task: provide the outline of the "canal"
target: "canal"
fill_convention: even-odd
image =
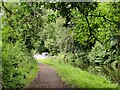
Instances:
[[[82,64],[78,66],[79,68],[85,71],[89,72],[93,74],[98,75],[102,77],[104,77],[111,81],[113,83],[118,83],[120,86],[120,67],[118,68],[114,67],[114,66],[100,65],[99,66],[84,64]]]

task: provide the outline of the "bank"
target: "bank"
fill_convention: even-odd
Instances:
[[[118,84],[112,83],[106,79],[107,78],[100,76],[102,77],[92,74],[93,73],[89,73],[85,71],[84,71],[79,68],[74,67],[69,64],[61,62],[59,62],[59,61],[52,58],[46,58],[48,59],[40,60],[38,61],[52,66],[56,71],[61,78],[63,82],[64,81],[68,86],[68,87],[81,88],[118,88]]]

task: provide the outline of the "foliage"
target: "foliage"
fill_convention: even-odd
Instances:
[[[101,63],[104,59],[102,58],[106,55],[107,55],[106,51],[105,50],[104,46],[103,46],[98,42],[96,42],[95,47],[93,47],[91,52],[90,52],[88,56],[89,60],[91,63],[95,63],[95,59],[96,61],[99,60],[100,60]],[[109,57],[105,59],[107,59],[110,57],[108,56]]]
[[[53,20],[54,21],[48,20],[52,17],[51,16],[57,17],[57,13],[56,15],[57,12],[52,12],[54,11],[47,9],[49,10],[45,10],[46,14],[47,15],[43,15],[43,18],[42,16],[44,22],[43,23],[43,28],[41,32],[39,32],[40,38],[40,40],[36,43],[38,46],[38,48],[43,48],[43,47],[49,50],[51,55],[55,55],[59,53],[60,52],[66,52],[73,51],[73,44],[72,31],[70,32],[68,28],[63,27],[63,25],[64,19],[61,17],[59,17]],[[47,17],[49,18],[46,18]],[[42,49],[41,50],[42,52]]]
[[[2,20],[3,23],[2,24],[2,61],[2,82],[3,88],[20,88],[25,87],[33,80],[36,75],[38,70],[37,63],[32,56],[31,53],[30,53],[33,48],[33,44],[37,36],[38,35],[35,35],[37,32],[38,34],[37,29],[33,28],[35,24],[34,23],[37,17],[31,19],[32,16],[34,16],[32,12],[34,10],[34,11],[34,15],[36,11],[34,9],[35,8],[35,3],[34,5],[31,3],[3,3],[2,1],[2,5],[5,12],[3,17]],[[29,7],[33,5],[33,8],[29,8]],[[36,30],[34,31],[30,30],[32,29]]]
[[[41,4],[35,3],[28,3],[30,2],[26,3],[25,2],[21,3],[2,3],[3,8],[5,11],[5,16],[1,19],[3,19],[3,26],[6,28],[3,28],[4,32],[5,33],[9,33],[9,36],[8,34],[6,38],[6,35],[5,35],[2,37],[7,39],[4,39],[4,41],[15,43],[18,40],[24,41],[24,45],[25,44],[27,49],[30,51],[30,50],[35,48],[34,45],[34,44],[37,40],[39,37],[38,32],[40,32],[42,24],[41,13],[42,13],[41,9],[38,8],[41,8]]]
[[[70,2],[66,3],[60,2],[62,3],[51,3],[46,4],[47,8],[50,8],[55,11],[56,9],[58,13],[58,14],[64,18],[65,18],[65,23],[64,21],[63,27],[65,27],[69,29],[68,31],[71,32],[71,31],[73,32],[71,36],[73,39],[73,49],[70,51],[68,52],[72,52],[71,51],[75,53],[79,60],[82,60],[82,62],[89,62],[88,60],[89,58],[91,63],[92,61],[94,63],[98,57],[100,58],[102,63],[106,62],[107,60],[111,62],[112,61],[113,61],[111,58],[116,57],[115,61],[117,61],[119,52],[119,40],[118,40],[120,36],[119,24],[119,17],[118,13],[120,9],[119,8],[120,4],[119,2],[115,3],[96,3],[98,2],[89,3],[82,2],[82,3],[75,2],[77,3]],[[117,46],[112,50],[111,48],[112,48],[110,44],[113,41],[115,41]],[[99,45],[96,45],[96,42],[99,42],[102,46],[101,45],[99,50]],[[110,56],[109,60],[104,58],[108,57],[109,56]],[[116,55],[113,55],[113,51],[117,52],[115,53],[114,54]],[[87,56],[89,52],[90,52],[89,56]],[[65,45],[68,46],[69,44]],[[114,39],[116,38],[117,40]],[[109,10],[109,14],[108,12]],[[63,43],[62,45],[64,45]],[[97,52],[97,56],[96,54]],[[94,56],[91,56],[92,55]],[[89,57],[90,56],[92,57]]]
[[[20,42],[16,42],[15,45],[3,43],[4,47],[3,45],[2,60],[2,81],[3,79],[2,83],[4,88],[20,88],[24,87],[30,83],[33,79],[35,76],[37,72],[37,64],[35,60],[29,55],[25,47]]]
[[[115,62],[116,62],[116,66],[117,65],[119,58],[118,60],[119,56],[117,54],[117,49],[114,48],[113,50],[113,47],[117,47],[114,41],[113,43],[111,40],[111,45],[110,49],[106,49],[105,46],[102,45],[98,42],[96,42],[95,47],[93,47],[91,52],[89,53],[87,58],[88,58],[91,63],[95,64],[97,62],[100,64],[111,64]]]
[[[66,63],[74,63],[76,59],[75,55],[73,53],[69,52],[65,54],[64,61]]]
[[[10,64],[11,65],[20,60],[24,60],[20,62],[26,63],[29,60],[30,65],[28,67],[32,65],[36,65],[36,63],[32,63],[31,61],[33,60],[31,52],[34,51],[41,53],[46,51],[51,53],[49,54],[54,55],[58,55],[61,59],[58,61],[64,61],[65,63],[69,63],[73,64],[73,63],[79,66],[82,63],[96,63],[97,59],[102,64],[109,64],[113,63],[117,66],[118,65],[119,66],[117,61],[120,57],[120,18],[119,20],[120,14],[119,15],[120,9],[120,2],[103,3],[93,2],[80,2],[82,3],[76,2],[61,2],[57,3],[31,2],[25,2],[13,3],[5,2],[7,3],[2,2],[2,8],[5,12],[3,17],[2,20],[2,30],[3,52],[3,59],[6,63],[5,64],[3,72],[6,72],[8,68],[6,65]],[[5,84],[7,88],[7,82],[4,77],[3,81],[6,82]],[[15,71],[13,67],[11,67],[10,72],[12,76],[11,70]],[[23,69],[27,69],[28,71],[27,65]],[[12,82],[10,86],[8,83],[8,86],[12,87]],[[7,60],[10,61],[10,62],[5,61]],[[35,68],[32,70],[36,70]],[[9,48],[12,47],[13,49]],[[12,52],[13,54],[9,53]],[[27,55],[29,56],[24,56]],[[19,82],[20,78],[18,81]]]

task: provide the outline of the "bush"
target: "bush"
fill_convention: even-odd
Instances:
[[[27,86],[35,76],[37,72],[37,63],[28,53],[25,48],[21,43],[17,42],[16,41],[15,45],[11,44],[3,43],[3,47],[2,60],[2,80],[3,88],[21,88]]]
[[[89,63],[89,60],[87,59],[88,51],[80,50],[79,49],[76,53],[77,59],[76,63],[78,61],[82,63]]]
[[[62,61],[63,62],[65,58],[66,54],[63,52],[62,52],[58,54],[56,58],[58,60],[59,60],[60,63]]]
[[[91,63],[99,62],[100,63],[104,62],[104,58],[108,53],[106,51],[105,47],[103,46],[98,42],[97,41],[94,47],[93,47],[91,51],[88,55],[88,59],[89,59]],[[108,58],[107,57],[107,59],[108,59]]]
[[[68,52],[67,54],[66,52],[65,61],[65,62],[70,63],[75,63],[76,58],[75,54],[74,54],[70,52]]]
[[[55,58],[53,59],[58,60],[59,63],[65,62],[63,63],[69,63],[73,65],[76,65],[76,61],[75,63],[76,59],[75,53],[74,55],[72,52],[64,53],[66,52],[62,52],[60,53],[56,56],[55,57]]]
[[[112,49],[113,46],[109,47],[109,49],[106,49],[105,46],[101,45],[100,43],[96,42],[95,46],[93,47],[91,51],[88,55],[87,57],[91,63],[95,63],[104,64],[111,64],[117,61],[118,61],[117,49],[116,51],[116,49]]]

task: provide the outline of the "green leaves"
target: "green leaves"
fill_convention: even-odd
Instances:
[[[32,70],[37,70],[37,62],[31,57],[30,56],[23,45],[19,42],[15,43],[15,45],[3,43],[4,44],[2,56],[2,70],[3,74],[2,72],[3,80],[3,87],[6,88],[19,88],[24,87],[28,84],[25,82],[29,80],[28,79],[26,76],[30,75],[28,74],[30,73],[33,72],[31,73],[36,73]],[[26,72],[30,72],[28,73]],[[32,67],[34,68],[31,68]]]
[[[16,82],[24,84],[21,80],[25,80],[24,76],[26,77],[30,75],[26,73],[24,73],[35,69],[34,65],[36,65],[36,62],[33,63],[33,59],[28,52],[30,52],[34,49],[39,52],[50,51],[50,54],[55,55],[56,55],[61,52],[62,52],[69,56],[65,59],[69,61],[67,62],[73,62],[78,63],[85,62],[89,63],[89,61],[94,63],[97,59],[104,63],[109,63],[113,62],[112,59],[116,61],[118,57],[117,53],[119,53],[119,42],[120,42],[119,37],[120,33],[119,26],[120,18],[119,20],[120,14],[119,16],[120,8],[120,3],[109,3],[87,2],[89,3],[83,2],[79,3],[79,2],[74,3],[72,2],[49,3],[35,2],[21,2],[19,3],[2,3],[5,13],[2,19],[3,24],[2,27],[3,54],[3,59],[5,63],[3,71],[5,76],[4,81],[6,87],[11,87],[17,84],[11,83],[11,85],[7,85],[7,80],[10,84],[10,81],[7,79],[13,80],[13,77],[15,73],[16,75]],[[117,36],[117,40],[113,39],[114,40],[111,39],[116,37]],[[8,65],[10,68],[10,73],[8,70]],[[6,75],[7,71],[10,75]]]
[[[3,87],[6,88],[18,88],[25,87],[28,83],[32,81],[37,72],[37,63],[33,58],[28,51],[30,52],[33,47],[32,46],[34,42],[38,37],[36,34],[39,30],[35,29],[37,28],[32,26],[34,25],[35,26],[39,25],[39,26],[41,25],[35,22],[38,17],[40,20],[40,15],[37,17],[31,18],[33,17],[32,13],[32,11],[34,15],[34,13],[30,7],[29,5],[32,3],[5,3],[5,6],[8,10],[5,9],[5,13],[6,12],[2,19],[3,23],[2,32],[2,38],[3,44],[2,51],[3,49],[2,55],[3,65],[2,63],[3,81]],[[34,7],[33,9],[35,9]]]

